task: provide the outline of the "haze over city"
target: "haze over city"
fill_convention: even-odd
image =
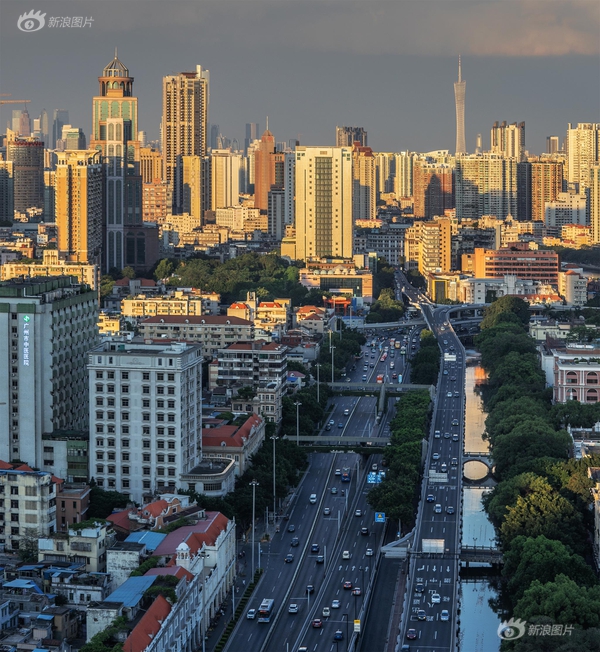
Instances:
[[[17,99],[30,99],[29,114],[35,117],[43,109],[67,108],[71,123],[90,133],[91,99],[97,90],[97,78],[118,46],[119,56],[134,76],[140,111],[140,126],[152,141],[159,138],[162,76],[201,66],[211,74],[209,122],[219,124],[222,135],[243,142],[245,122],[258,122],[262,131],[267,121],[278,142],[298,137],[302,144],[333,144],[336,124],[363,125],[374,151],[453,149],[455,136],[453,83],[457,77],[457,55],[462,54],[466,94],[466,151],[475,151],[476,134],[482,133],[484,147],[489,147],[489,129],[496,120],[527,122],[527,149],[533,153],[544,151],[547,134],[565,135],[567,124],[594,119],[600,111],[600,77],[598,68],[600,9],[597,2],[383,2],[258,0],[250,2],[45,2],[38,7],[21,1],[3,1],[0,51],[2,91]],[[45,11],[47,20],[54,16],[82,16],[94,19],[88,28],[45,28],[32,34],[17,30],[18,16],[33,9]],[[8,106],[0,111],[3,126],[11,116]]]

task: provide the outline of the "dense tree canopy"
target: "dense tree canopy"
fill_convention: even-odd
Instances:
[[[498,299],[485,309],[484,318],[481,323],[481,331],[506,321],[520,323],[525,326],[529,323],[530,315],[528,305],[523,299],[513,295],[507,295]],[[508,313],[514,314],[517,318],[515,321]]]

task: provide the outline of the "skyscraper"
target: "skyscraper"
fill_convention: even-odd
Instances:
[[[48,149],[55,149],[57,140],[61,139],[62,133],[62,127],[69,123],[69,115],[67,110],[55,109],[53,114],[52,132],[50,142],[45,144]]]
[[[259,123],[246,123],[245,128],[244,153],[244,155],[248,156],[248,149],[252,142],[259,138]]]
[[[12,223],[14,218],[14,190],[13,167],[13,162],[0,159],[0,222]]]
[[[456,154],[462,154],[466,153],[465,134],[465,107],[466,81],[462,81],[461,58],[459,54],[458,67],[458,80],[454,85],[456,112]]]
[[[210,130],[210,147],[212,150],[217,149],[217,143],[220,132],[220,128],[218,124],[212,124]]]
[[[559,152],[560,148],[559,137],[554,135],[550,136],[547,136],[546,139],[547,146],[546,150],[548,154],[555,154]]]
[[[415,160],[414,164],[413,191],[415,217],[431,219],[435,216],[443,216],[446,209],[454,208],[454,170],[447,165],[428,162],[427,160]]]
[[[336,147],[353,147],[355,142],[359,142],[362,147],[367,147],[367,133],[364,128],[358,127],[336,126]]]
[[[146,242],[146,236],[151,234],[144,231],[142,216],[142,181],[140,173],[139,155],[137,98],[133,94],[133,78],[115,53],[113,60],[106,66],[98,79],[100,86],[98,95],[93,98],[93,111],[92,130],[89,148],[102,151],[102,160],[105,167],[105,182],[104,231],[106,240],[104,246],[102,266],[105,272],[112,268],[122,269],[127,266],[139,269],[150,267],[154,262],[148,254],[156,249]]]
[[[25,138],[29,138],[32,134],[30,117],[26,107],[25,107],[21,113],[19,125],[19,135]]]
[[[600,165],[593,165],[590,170],[590,219],[592,234],[592,244],[600,244]]]
[[[24,212],[29,208],[41,209],[43,212],[44,204],[44,146],[42,142],[33,138],[17,138],[10,130],[7,134],[7,160],[13,162],[13,179],[14,211]]]
[[[163,82],[162,149],[164,162],[165,179],[172,190],[172,209],[175,214],[183,212],[184,189],[183,184],[183,156],[198,156],[203,159],[207,152],[208,107],[209,103],[209,72],[197,64],[195,72],[185,72],[164,77]]]
[[[295,189],[296,259],[305,260],[310,258],[333,257],[351,258],[353,254],[352,191],[352,150],[348,148],[298,146],[295,151],[296,166]]]
[[[578,184],[580,193],[584,193],[590,184],[590,168],[600,162],[600,123],[580,123],[575,127],[569,122],[567,133],[567,179],[570,184]]]
[[[352,200],[353,202],[353,220],[371,220],[376,218],[376,178],[375,159],[372,151],[370,147],[365,147],[358,145],[355,141],[353,149],[353,164],[352,168],[353,180]]]
[[[214,211],[218,208],[224,208],[239,205],[240,185],[240,173],[242,162],[240,153],[217,149],[213,151],[210,157],[210,185],[211,189],[210,198],[210,209]]]
[[[267,129],[261,137],[260,142],[254,153],[255,174],[254,189],[254,207],[262,211],[266,212],[268,208],[268,194],[271,187],[275,182],[275,142],[273,134]]]
[[[562,192],[563,178],[563,163],[556,161],[535,161],[531,163],[531,202],[532,210],[531,219],[535,221],[544,221],[545,207],[546,202],[552,202],[557,199],[558,193]]]
[[[402,152],[396,155],[395,167],[394,190],[397,199],[404,197],[413,197],[413,165],[417,154],[410,152]]]
[[[102,240],[102,169],[100,152],[95,150],[72,150],[59,153],[55,176],[55,205],[59,255],[64,261],[101,265]]]

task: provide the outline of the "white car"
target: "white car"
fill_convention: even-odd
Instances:
[[[342,559],[347,560],[349,560],[351,555],[350,552],[351,551],[345,550],[342,554]]]
[[[330,617],[330,608],[328,607],[324,607],[322,611],[322,616],[326,618]]]
[[[350,412],[350,410],[349,409],[345,409],[343,413],[345,417],[346,416],[349,416]]]
[[[332,608],[336,609],[340,608],[340,601],[336,599],[332,601],[331,609]]]
[[[298,611],[299,609],[297,604],[290,604],[288,609],[288,613],[293,614],[298,613]]]
[[[440,620],[443,621],[449,621],[449,611],[447,610],[442,610],[440,616]]]
[[[431,597],[431,603],[434,604],[439,604],[441,601],[441,596],[437,593],[433,593]]]
[[[255,619],[256,615],[256,609],[249,609],[247,613],[247,619]]]
[[[373,556],[374,552],[373,553],[373,549],[369,548],[367,548],[366,552],[366,556]]]
[[[453,396],[452,392],[447,392],[447,397],[451,397]]]

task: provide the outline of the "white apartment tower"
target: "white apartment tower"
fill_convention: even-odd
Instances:
[[[164,77],[163,82],[162,149],[164,160],[165,179],[172,191],[173,203],[172,208],[174,213],[183,212],[184,194],[183,165],[182,156],[198,156],[203,159],[207,152],[207,138],[209,95],[209,72],[198,65],[194,72],[185,72]]]
[[[525,122],[509,124],[505,121],[500,124],[496,121],[491,130],[491,153],[500,155],[511,158],[515,158],[520,162],[525,161]]]
[[[90,351],[88,357],[89,390],[90,474],[100,487],[128,494],[133,501],[142,503],[162,492],[172,492],[182,486],[180,476],[198,465],[202,458],[201,435],[201,416],[202,346],[182,343],[160,343],[124,342],[108,340]]]
[[[295,181],[296,199],[295,205],[296,245],[296,258],[303,261],[312,258],[333,257],[351,258],[353,253],[352,149],[344,147],[316,147],[298,146],[295,151],[296,169]]]
[[[353,220],[373,220],[376,216],[376,200],[377,196],[376,179],[376,160],[370,147],[363,147],[355,145],[353,149],[353,186],[352,190],[353,212]]]
[[[211,196],[210,206],[211,210],[239,205],[240,201],[240,172],[242,165],[242,157],[240,153],[227,150],[216,149],[212,151],[210,158],[210,198]]]
[[[575,128],[570,122],[567,131],[567,181],[572,184],[579,184],[579,192],[584,193],[590,186],[590,168],[600,162],[600,123],[579,123]]]
[[[20,460],[36,468],[44,468],[42,435],[59,430],[86,430],[88,423],[87,351],[98,342],[97,316],[98,312],[98,295],[87,286],[79,283],[69,276],[59,276],[9,280],[0,284],[0,367],[3,371],[0,375],[0,460]]]
[[[592,244],[600,244],[600,165],[591,166],[590,175],[590,221],[592,233]]]

